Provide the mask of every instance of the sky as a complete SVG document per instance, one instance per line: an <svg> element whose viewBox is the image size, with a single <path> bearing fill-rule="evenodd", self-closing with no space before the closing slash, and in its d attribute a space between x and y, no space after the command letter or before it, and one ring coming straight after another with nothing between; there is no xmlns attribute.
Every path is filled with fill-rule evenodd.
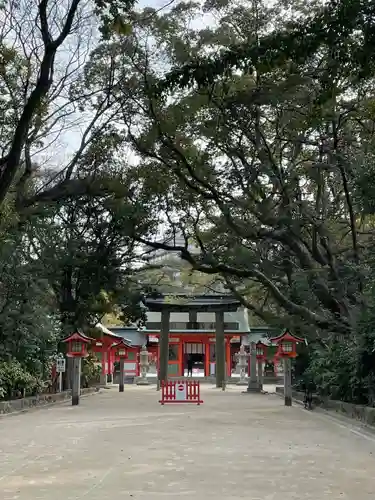
<svg viewBox="0 0 375 500"><path fill-rule="evenodd" d="M86 128L92 117L91 113L83 112L78 112L68 117L65 121L60 123L59 129L59 133L51 134L51 139L55 139L50 145L36 154L35 158L37 162L52 172L60 170L62 166L67 164L75 152L80 146L81 140ZM57 62L64 72L69 58L77 43L77 38L73 34L58 53ZM174 1L172 4L170 0L141 0L138 4L139 8L151 7L166 12L179 2L179 0ZM85 50L88 54L99 43L99 35L95 26L91 26L89 43L81 52L81 61L83 61ZM193 21L192 25L194 28L201 29L213 24L213 20L207 15ZM63 101L61 98L55 102L59 107ZM59 76L59 71L55 71L55 79L58 80ZM66 127L64 131L61 130L61 123L64 123Z"/></svg>

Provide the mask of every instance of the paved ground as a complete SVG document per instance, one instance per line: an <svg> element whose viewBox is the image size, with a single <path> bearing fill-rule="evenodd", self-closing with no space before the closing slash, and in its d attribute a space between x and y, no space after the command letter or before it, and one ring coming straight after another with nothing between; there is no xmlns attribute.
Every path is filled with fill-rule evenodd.
<svg viewBox="0 0 375 500"><path fill-rule="evenodd" d="M5 500L76 500L84 498L95 500L133 499L138 500L176 499L181 497L198 500L208 499L229 500L246 498L250 500L314 500L335 499L366 500L375 498L375 438L356 431L317 413L310 413L298 407L285 408L277 395L243 395L234 387L225 392L208 387L203 392L205 403L201 406L161 406L157 403L158 395L155 389L125 386L126 393L120 394L114 389L82 399L80 408L64 405L0 419L0 499Z"/></svg>

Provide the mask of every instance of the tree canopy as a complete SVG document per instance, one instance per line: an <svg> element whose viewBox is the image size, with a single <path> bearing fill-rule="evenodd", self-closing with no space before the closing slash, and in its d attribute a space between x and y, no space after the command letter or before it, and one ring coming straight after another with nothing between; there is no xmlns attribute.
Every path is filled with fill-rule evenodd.
<svg viewBox="0 0 375 500"><path fill-rule="evenodd" d="M122 148L136 155L133 171L143 191L158 209L157 222L167 236L181 232L186 243L178 246L160 240L154 231L144 235L135 234L136 239L155 248L176 251L196 270L209 274L220 274L227 286L248 308L265 321L282 322L305 334L327 353L332 342L342 339L345 345L359 335L365 312L372 304L372 285L367 281L373 258L373 210L371 189L374 135L373 95L374 87L372 52L367 49L373 38L372 2L301 3L297 1L269 3L254 0L246 2L175 3L167 13L146 9L134 16L131 34L116 33L101 43L92 54L83 84L94 94L102 89L110 71L116 83L110 93L122 109L115 126L123 133ZM196 21L204 16L217 20L205 28ZM199 255L189 251L189 240L193 240L200 250ZM371 342L364 349L373 349Z"/></svg>
<svg viewBox="0 0 375 500"><path fill-rule="evenodd" d="M132 234L150 229L152 211L144 198L135 199L137 186L132 176L128 175L126 158L114 159L118 137L111 130L111 121L116 113L115 102L101 92L95 101L95 108L84 114L83 104L88 97L86 90L80 84L88 56L97 43L98 30L111 32L120 21L124 23L134 3L123 1L84 2L80 0L57 2L53 0L8 0L0 4L1 29L0 34L0 220L1 312L0 395L13 396L15 390L35 391L43 379L48 378L51 360L60 347L60 339L75 329L89 329L115 308L122 312L124 322L140 319L143 314L139 306L141 290L133 276L133 268L139 260Z"/></svg>
<svg viewBox="0 0 375 500"><path fill-rule="evenodd" d="M374 138L375 128L373 43L375 35L373 2L361 0L319 1L208 0L203 3L174 1L165 8L135 8L131 1L72 0L56 3L51 0L13 2L8 0L0 11L5 23L0 45L0 131L2 142L0 178L0 256L13 255L4 269L4 321L10 326L16 314L19 332L25 332L24 316L34 309L57 326L58 334L77 325L90 325L104 315L122 310L125 319L135 320L142 315L137 305L141 292L159 285L170 286L170 280L156 269L142 274L142 246L177 252L187 265L184 285L191 286L190 271L205 273L194 286L210 286L217 278L261 321L286 326L310 339L309 367L323 393L372 404L375 389L373 320L374 314ZM4 332L7 357L17 357L22 350ZM47 349L52 337L40 337L32 349ZM30 330L20 336L20 345L29 345ZM182 234L182 244L171 243L175 234ZM19 258L22 264L16 273L14 259ZM28 367L25 355L19 361Z"/></svg>

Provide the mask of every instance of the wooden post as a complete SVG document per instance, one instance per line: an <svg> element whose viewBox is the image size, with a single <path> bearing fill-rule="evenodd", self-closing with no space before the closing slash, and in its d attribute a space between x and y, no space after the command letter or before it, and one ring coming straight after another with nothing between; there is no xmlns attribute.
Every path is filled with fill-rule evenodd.
<svg viewBox="0 0 375 500"><path fill-rule="evenodd" d="M81 358L79 357L70 358L72 359L73 370L72 391L72 406L79 405L80 393L80 389L81 367Z"/></svg>
<svg viewBox="0 0 375 500"><path fill-rule="evenodd" d="M222 388L225 381L225 346L224 323L224 311L219 311L215 313L216 325L216 388Z"/></svg>
<svg viewBox="0 0 375 500"><path fill-rule="evenodd" d="M170 318L170 310L162 310L161 315L161 326L159 346L160 351L159 366L159 382L165 381L166 382L168 378L168 372L169 350L169 340Z"/></svg>
<svg viewBox="0 0 375 500"><path fill-rule="evenodd" d="M120 357L120 375L119 388L119 392L124 392L124 384L125 366L125 361L123 357Z"/></svg>
<svg viewBox="0 0 375 500"><path fill-rule="evenodd" d="M59 372L59 392L61 393L63 389L63 372Z"/></svg>
<svg viewBox="0 0 375 500"><path fill-rule="evenodd" d="M292 406L292 387L291 366L291 359L287 357L285 358L284 359L284 402L285 406Z"/></svg>
<svg viewBox="0 0 375 500"><path fill-rule="evenodd" d="M65 381L65 386L66 390L71 390L72 386L73 370L73 362L72 358L68 357L67 358L66 366Z"/></svg>

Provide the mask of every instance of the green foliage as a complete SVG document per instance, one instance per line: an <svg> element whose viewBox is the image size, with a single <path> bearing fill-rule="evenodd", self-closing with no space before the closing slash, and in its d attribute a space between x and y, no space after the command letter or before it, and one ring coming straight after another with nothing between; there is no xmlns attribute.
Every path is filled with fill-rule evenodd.
<svg viewBox="0 0 375 500"><path fill-rule="evenodd" d="M91 385L96 384L100 382L101 367L98 363L97 358L91 353L88 354L90 355L82 360L82 368L81 383L82 387L88 387Z"/></svg>
<svg viewBox="0 0 375 500"><path fill-rule="evenodd" d="M111 77L123 84L113 87L113 96L121 101L123 125L130 132L122 147L131 147L140 160L134 171L143 189L159 208L158 221L173 235L179 232L187 236L183 245L163 244L154 248L176 251L194 269L210 276L219 275L229 289L240 297L253 314L270 324L283 323L296 333L316 342L298 371L314 379L320 393L355 401L371 401L372 372L367 358L372 359L372 340L364 325L371 329L373 322L365 320L364 311L373 306L367 288L373 241L373 224L364 211L373 214L373 153L375 141L372 102L375 86L373 53L374 25L364 20L374 16L374 3L369 1L311 2L287 2L294 19L288 19L284 1L269 3L254 0L245 4L234 2L206 2L202 10L198 4L177 3L166 13L141 13L134 20L132 36L120 41L115 37L100 47L88 65L90 78L84 83L94 92L104 87L109 76L98 54L112 57ZM205 30L195 29L187 21L204 13L210 13L218 22ZM199 255L193 254L186 243L191 237L201 251Z"/></svg>
<svg viewBox="0 0 375 500"><path fill-rule="evenodd" d="M204 3L176 2L168 10L149 8L135 11L131 0L95 0L96 12L101 21L102 39L67 93L72 109L101 119L89 126L88 142L62 173L41 179L34 176L29 153L44 144L52 95L58 94L59 83L35 104L13 163L14 182L3 204L0 249L0 362L17 362L32 378L43 375L61 336L78 327L87 330L114 310L124 323L145 319L138 302L144 289L177 293L168 269L135 273L141 256L135 241L146 242L162 230L185 235L183 246L163 245L181 255L188 265L181 268L181 286L197 293L224 283L250 309L250 314L269 324L288 326L297 334L314 341L295 372L313 378L320 394L371 404L374 399L374 312L373 275L374 151L375 137L373 96L375 92L373 2L359 0L284 2L210 0ZM40 74L38 56L31 58L1 42L0 60L0 133L6 152L11 142L34 75ZM202 30L191 21L207 14L216 22ZM86 377L96 376L93 358L85 363ZM199 255L190 250L189 239L200 249ZM44 180L50 188L43 192Z"/></svg>
<svg viewBox="0 0 375 500"><path fill-rule="evenodd" d="M149 220L145 197L137 195L140 203L128 201L136 192L137 179L127 178L127 165L118 151L125 133L111 125L119 109L107 94L102 100L87 96L86 88L78 83L84 80L83 65L91 47L92 17L89 13L92 6L73 0L51 10L49 2L26 3L10 1L1 4L4 27L0 41L0 292L0 360L4 385L9 398L13 388L31 390L32 380L46 380L49 376L51 357L56 353L60 338L75 328L85 329L94 324L105 314L120 310L125 321L139 320L143 314L139 307L140 287L132 278L133 266L137 258L132 237L134 230L145 232ZM95 0L94 8L104 34L123 39L131 34L133 0ZM80 116L86 100L95 106L94 119ZM65 58L67 36L71 57ZM93 367L88 365L89 376L94 376ZM71 143L77 143L77 151L71 151ZM35 162L42 161L43 167Z"/></svg>
<svg viewBox="0 0 375 500"><path fill-rule="evenodd" d="M305 376L310 377L315 383L318 393L324 396L329 396L335 399L341 399L345 401L353 401L353 397L357 388L354 385L355 379L353 371L352 354L350 347L334 343L334 345L327 349L322 349L316 350L312 353L310 367L305 371Z"/></svg>
<svg viewBox="0 0 375 500"><path fill-rule="evenodd" d="M375 406L375 400L375 309L373 301L369 301L367 307L362 314L351 337L347 338L333 335L329 344L317 344L309 349L308 358L303 360L302 379L307 379L313 382L318 393L323 396L354 403Z"/></svg>
<svg viewBox="0 0 375 500"><path fill-rule="evenodd" d="M95 0L96 8L96 13L101 20L100 30L104 38L108 38L114 34L123 35L127 35L131 33L130 15L132 7L134 6L135 2L134 0Z"/></svg>
<svg viewBox="0 0 375 500"><path fill-rule="evenodd" d="M58 207L45 211L44 217L32 218L28 233L38 256L43 272L54 292L64 333L68 334L74 329L95 325L106 314L110 313L117 307L131 321L140 317L141 312L138 306L141 291L133 277L132 265L137 258L132 237L133 229L146 223L147 217L139 208L127 206L125 198L118 201L108 197L100 200L91 200L87 198L77 201L69 201L62 207Z"/></svg>
<svg viewBox="0 0 375 500"><path fill-rule="evenodd" d="M319 52L322 47L333 49L337 63L346 68L357 78L366 78L371 75L374 67L374 57L371 48L375 35L375 29L372 23L368 24L366 20L374 15L374 5L372 1L350 0L340 0L342 1L322 2L317 9L312 10L312 15L300 17L298 21L288 22L281 30L278 23L274 24L277 28L259 38L258 43L251 43L247 40L241 43L235 42L215 56L202 56L180 67L173 68L155 88L156 94L175 87L186 88L196 84L200 87L208 86L214 83L218 78L230 76L239 70L251 73L261 70L262 73L283 66L287 60L301 65ZM294 17L298 19L298 2L293 2ZM328 96L323 90L319 98L325 100Z"/></svg>
<svg viewBox="0 0 375 500"><path fill-rule="evenodd" d="M212 276L192 270L191 266L177 257L166 256L161 264L147 265L137 271L137 277L140 283L147 287L149 292L157 292L167 294L174 298L174 294L183 293L200 294L211 293L221 288L223 281L218 275Z"/></svg>
<svg viewBox="0 0 375 500"><path fill-rule="evenodd" d="M45 380L49 378L51 357L57 352L59 340L75 328L85 329L100 320L103 315L115 309L121 311L124 322L140 320L144 314L139 305L141 290L136 282L131 280L132 272L131 266L135 258L132 248L132 242L120 221L131 216L130 231L139 219L123 207L117 206L112 219L105 207L86 201L80 204L67 204L63 207L52 207L29 219L26 224L7 229L5 241L0 242L1 297L0 304L0 361L13 367L13 361L35 380ZM8 375L6 386L7 397L12 397L9 391L25 389L30 392L32 386L26 384L27 380L18 379L13 383ZM83 380L96 379L98 369L88 362Z"/></svg>
<svg viewBox="0 0 375 500"><path fill-rule="evenodd" d="M10 399L14 397L20 397L24 395L30 395L39 392L42 387L42 380L26 371L20 362L16 360L6 361L0 362L0 398Z"/></svg>
<svg viewBox="0 0 375 500"><path fill-rule="evenodd" d="M24 236L14 229L13 233L8 233L8 240L0 244L0 267L1 277L0 281L2 291L0 303L0 360L15 359L23 364L27 371L39 376L45 372L50 356L55 352L58 330L51 291L45 278L40 275L40 267L38 262L29 256Z"/></svg>

